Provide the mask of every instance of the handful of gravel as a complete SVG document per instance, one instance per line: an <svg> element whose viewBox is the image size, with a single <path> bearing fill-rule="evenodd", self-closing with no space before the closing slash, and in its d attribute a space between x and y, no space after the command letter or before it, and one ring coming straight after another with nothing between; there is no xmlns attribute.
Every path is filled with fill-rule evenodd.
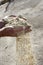
<svg viewBox="0 0 43 65"><path fill-rule="evenodd" d="M26 17L22 17L21 15L17 16L11 15L12 16L7 16L4 18L4 22L5 20L7 22L6 26L28 26L29 25L27 21L28 20L24 18Z"/></svg>
<svg viewBox="0 0 43 65"><path fill-rule="evenodd" d="M30 27L31 27L28 23L26 18L21 16L21 15L18 16L12 15L8 16L5 17L5 19L4 17L0 23L1 27L0 28L0 37L3 36L19 36L20 35L31 31Z"/></svg>

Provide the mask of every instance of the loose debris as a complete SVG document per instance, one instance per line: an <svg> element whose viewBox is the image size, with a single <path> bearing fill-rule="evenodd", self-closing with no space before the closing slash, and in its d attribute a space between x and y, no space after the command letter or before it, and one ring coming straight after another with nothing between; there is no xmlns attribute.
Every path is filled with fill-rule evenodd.
<svg viewBox="0 0 43 65"><path fill-rule="evenodd" d="M6 21L6 24L5 25L1 27L0 32L0 36L17 36L23 33L23 34L31 31L30 27L31 27L29 23L28 23L26 18L21 16L21 15L18 16L12 15L8 16L7 16L2 19L2 23L3 22L1 25L5 23Z"/></svg>

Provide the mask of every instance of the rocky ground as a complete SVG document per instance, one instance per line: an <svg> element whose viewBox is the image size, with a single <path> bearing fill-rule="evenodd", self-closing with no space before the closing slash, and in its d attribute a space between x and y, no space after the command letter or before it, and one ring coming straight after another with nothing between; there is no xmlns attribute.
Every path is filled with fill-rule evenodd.
<svg viewBox="0 0 43 65"><path fill-rule="evenodd" d="M12 2L9 7L7 12L5 14L4 10L5 12L5 8L7 4L7 3L1 6L0 7L0 20L6 16L6 15L10 15L13 14L18 16L19 15L25 16L28 20L28 21L32 26L32 32L30 33L31 35L31 40L32 48L36 58L36 63L37 61L36 65L43 65L43 0L15 0L13 4ZM2 54L3 53L5 53L1 51L3 50L0 50L1 54L0 52L0 59ZM1 59L0 61L0 65L6 65L3 63L2 63ZM4 46L2 45L6 45L5 44L1 45L3 44L0 44L0 48L2 46L3 49ZM9 65L9 64L5 64L7 65ZM15 64L10 64L12 65L13 65ZM12 53L12 52L11 51L11 53Z"/></svg>

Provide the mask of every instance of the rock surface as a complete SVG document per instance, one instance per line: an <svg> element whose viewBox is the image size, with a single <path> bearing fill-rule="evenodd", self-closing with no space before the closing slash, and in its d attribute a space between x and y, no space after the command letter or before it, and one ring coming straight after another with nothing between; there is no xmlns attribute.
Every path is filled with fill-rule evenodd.
<svg viewBox="0 0 43 65"><path fill-rule="evenodd" d="M15 0L15 2L14 3L10 4L9 8L8 8L8 11L6 13L4 12L5 11L5 7L6 7L7 3L2 6L0 6L0 20L5 17L6 15L11 15L11 14L14 14L18 16L18 15L22 15L25 16L28 19L28 22L32 25L32 32L31 32L31 37L32 39L31 39L31 43L32 43L32 49L33 49L33 52L35 55L36 56L36 63L37 63L36 65L43 65L43 0ZM0 60L0 65L8 65L7 63L6 64L4 64L4 62L2 63L2 60ZM0 54L0 59L2 56L2 54L5 55L3 54L4 52L2 50L0 50L1 54ZM2 49L4 45L3 44L2 45L0 44L0 46L2 46L0 47ZM13 65L13 64L10 64ZM1 47L2 47L2 48ZM4 61L4 60L3 61Z"/></svg>

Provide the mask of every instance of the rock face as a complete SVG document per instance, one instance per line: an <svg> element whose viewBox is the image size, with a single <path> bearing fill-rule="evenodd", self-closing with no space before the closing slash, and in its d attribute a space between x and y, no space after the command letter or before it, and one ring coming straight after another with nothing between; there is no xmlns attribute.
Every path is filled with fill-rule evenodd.
<svg viewBox="0 0 43 65"><path fill-rule="evenodd" d="M5 4L4 5L0 6L0 20L2 20L2 18L4 18L6 15L9 16L9 15L13 15L13 14L18 16L18 15L22 15L25 16L28 19L28 23L30 23L32 25L32 30L30 34L32 35L30 36L32 38L31 42L32 43L31 46L32 46L33 52L35 55L36 56L36 65L43 65L43 0L15 0L16 1L10 4L8 8L7 12L5 12L5 9L8 3ZM11 63L10 64L6 62L6 63L4 63L5 60L4 60L4 58L7 59L5 58L5 53L6 53L6 55L7 55L6 51L5 50L3 50L5 46L5 45L0 42L0 65L8 65L9 64L9 65L13 65L13 63L12 64ZM3 59L1 59L3 55ZM6 44L8 44L7 41ZM8 46L10 46L11 43ZM8 47L8 50L10 51ZM5 39L4 40L6 41ZM4 44L4 41L3 41ZM9 58L12 59L9 57ZM3 60L3 63L2 63ZM2 54L4 54L2 55ZM13 38L12 38L13 39ZM9 40L8 40L9 41ZM12 45L13 45L13 44ZM12 46L13 47L13 46ZM7 52L8 52L8 51ZM10 53L11 54L11 53ZM10 61L9 61L10 62Z"/></svg>

